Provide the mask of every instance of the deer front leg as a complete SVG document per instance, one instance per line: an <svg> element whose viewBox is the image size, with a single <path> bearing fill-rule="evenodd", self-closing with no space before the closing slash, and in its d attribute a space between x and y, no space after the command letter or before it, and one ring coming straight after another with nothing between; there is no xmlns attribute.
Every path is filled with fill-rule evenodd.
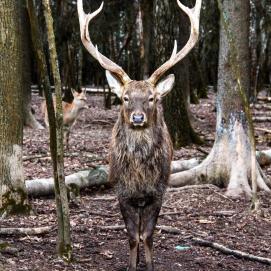
<svg viewBox="0 0 271 271"><path fill-rule="evenodd" d="M69 151L69 141L70 129L66 127L64 127L64 140L66 147L67 151Z"/></svg>
<svg viewBox="0 0 271 271"><path fill-rule="evenodd" d="M138 208L131 205L128 200L119 199L120 208L126 227L129 240L130 249L129 262L128 270L131 271L136 271L137 266L139 259L138 251L140 239L139 234L140 222Z"/></svg>
<svg viewBox="0 0 271 271"><path fill-rule="evenodd" d="M144 244L145 255L147 271L152 271L154 270L153 263L153 235L162 203L162 199L155 199L152 203L144 207L142 211L141 220L141 236L143 240Z"/></svg>

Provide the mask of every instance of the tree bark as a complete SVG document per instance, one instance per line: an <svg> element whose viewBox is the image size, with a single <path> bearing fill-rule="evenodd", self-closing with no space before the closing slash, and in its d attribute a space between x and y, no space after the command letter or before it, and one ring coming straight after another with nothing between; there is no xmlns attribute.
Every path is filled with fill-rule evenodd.
<svg viewBox="0 0 271 271"><path fill-rule="evenodd" d="M141 16L142 20L143 31L142 35L143 41L143 52L144 53L140 54L141 60L141 79L145 79L149 77L150 76L151 56L151 45L152 35L153 9L153 0L141 0L140 3Z"/></svg>
<svg viewBox="0 0 271 271"><path fill-rule="evenodd" d="M176 78L174 88L168 96L164 100L165 119L174 145L176 148L192 143L201 143L201 141L194 131L191 125L187 108L188 106L188 97L190 92L189 75L189 62L187 58L173 68L173 72ZM155 0L154 3L154 49L155 59L154 57L155 67L159 66L167 60L168 60L172 52L175 38L178 43L178 48L181 48L187 41L189 37L189 33L188 18L185 18L185 15L181 14L176 3L166 0Z"/></svg>
<svg viewBox="0 0 271 271"><path fill-rule="evenodd" d="M4 0L0 2L0 93L0 213L22 213L30 210L27 201L27 196L25 188L23 172L22 159L23 120L23 94L22 87L24 83L23 70L23 57L22 52L23 48L22 39L22 6L21 1L13 0Z"/></svg>
<svg viewBox="0 0 271 271"><path fill-rule="evenodd" d="M24 61L23 76L24 76L22 88L23 90L23 110L24 126L27 127L34 129L44 129L44 127L37 121L32 113L31 106L31 70L31 43L30 24L26 6L23 0L24 5L22 11L22 28L23 34L22 32L23 43L22 41L23 47L23 63Z"/></svg>
<svg viewBox="0 0 271 271"><path fill-rule="evenodd" d="M213 148L205 160L198 166L188 171L180 173L173 174L170 180L171 186L180 186L188 184L212 183L222 187L227 187L227 194L233 197L237 197L243 194L249 197L255 192L255 186L266 191L271 191L268 187L270 181L264 177L255 157L255 150L253 130L247 97L250 85L249 78L250 69L249 60L248 34L249 32L249 0L237 1L224 0L221 10L221 22L218 85L216 138Z"/></svg>
<svg viewBox="0 0 271 271"><path fill-rule="evenodd" d="M52 158L54 165L55 194L56 203L57 207L58 225L58 252L60 257L66 261L70 261L72 256L72 250L70 234L70 228L69 211L67 194L67 190L65 184L64 166L63 149L63 119L62 100L61 81L59 72L57 55L55 42L55 38L53 26L53 20L51 12L50 4L49 0L43 0L44 13L46 22L51 68L53 75L55 87L56 101L56 118L55 116L56 138L53 148L51 149L52 153ZM55 111L49 112L48 110L48 114L52 113ZM53 125L51 124L49 118L49 125Z"/></svg>

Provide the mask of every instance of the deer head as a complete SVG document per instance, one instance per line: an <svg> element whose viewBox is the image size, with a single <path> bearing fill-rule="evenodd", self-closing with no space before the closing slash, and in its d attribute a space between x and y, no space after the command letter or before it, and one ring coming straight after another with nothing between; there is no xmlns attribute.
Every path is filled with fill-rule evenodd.
<svg viewBox="0 0 271 271"><path fill-rule="evenodd" d="M159 81L160 78L172 67L186 56L196 44L199 34L199 26L200 12L202 0L196 0L195 7L191 9L185 6L178 0L177 1L179 7L186 13L190 20L191 26L191 30L189 39L185 46L177 53L177 42L175 41L173 51L171 57L152 74L148 80L139 81L131 80L122 68L99 52L97 47L94 46L90 38L88 28L90 21L100 13L103 7L103 2L97 10L92 13L86 14L84 13L82 0L78 0L77 4L80 26L81 39L83 44L88 51L100 64L106 71L106 76L109 85L112 90L123 102L121 111L126 123L133 127L144 127L149 125L155 118L157 107L160 102L162 97L169 93L173 87L175 78L172 74L168 76L163 80Z"/></svg>
<svg viewBox="0 0 271 271"><path fill-rule="evenodd" d="M72 103L73 104L75 108L80 109L78 110L88 109L87 101L86 90L82 90L82 92L78 92L73 89L72 90L71 89L72 93L74 99Z"/></svg>

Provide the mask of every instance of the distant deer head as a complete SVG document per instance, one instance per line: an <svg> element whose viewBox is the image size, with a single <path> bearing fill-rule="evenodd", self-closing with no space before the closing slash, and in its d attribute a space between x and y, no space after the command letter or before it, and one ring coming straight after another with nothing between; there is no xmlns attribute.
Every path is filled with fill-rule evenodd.
<svg viewBox="0 0 271 271"><path fill-rule="evenodd" d="M73 97L73 102L69 103L62 101L63 114L64 136L64 141L65 139L67 150L69 147L69 137L71 128L74 126L79 115L84 109L88 109L87 101L86 90L82 90L81 92L78 92L73 89L71 90ZM44 114L44 120L47 127L49 127L48 119L48 115L45 100L42 105L42 110ZM56 107L56 100L54 95L53 97L53 103L55 109Z"/></svg>

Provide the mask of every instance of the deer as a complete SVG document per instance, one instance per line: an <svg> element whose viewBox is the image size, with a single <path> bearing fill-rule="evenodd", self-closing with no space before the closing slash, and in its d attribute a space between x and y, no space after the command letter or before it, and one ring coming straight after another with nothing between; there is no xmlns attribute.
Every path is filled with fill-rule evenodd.
<svg viewBox="0 0 271 271"><path fill-rule="evenodd" d="M190 9L177 0L178 7L186 13L190 20L191 30L189 39L183 48L178 53L176 40L171 56L165 63L155 70L148 79L140 81L132 80L122 68L102 54L92 43L89 33L89 23L103 10L103 2L95 12L85 14L82 0L77 0L77 7L80 26L81 41L86 49L100 64L106 71L106 77L111 90L119 97L122 102L117 120L113 128L110 148L109 171L109 182L115 185L120 209L126 228L130 247L128 271L136 271L139 260L139 243L143 240L145 255L146 271L154 271L153 258L153 236L170 174L170 167L173 154L173 148L170 136L163 116L162 99L173 89L175 78L173 74L161 79L164 74L188 54L196 44L199 36L199 27L200 13L202 0L197 0L194 8Z"/></svg>
<svg viewBox="0 0 271 271"><path fill-rule="evenodd" d="M72 103L68 103L62 100L63 116L64 140L66 147L67 150L69 150L69 138L72 127L75 125L76 121L80 114L84 109L88 109L87 101L86 90L82 90L80 93L76 91L73 89L71 89L72 95L73 95L73 99ZM47 128L49 127L48 117L47 106L46 108L46 103L45 100L42 104L42 111L44 115L44 121ZM54 95L53 97L53 103L55 110L56 108L56 99Z"/></svg>

